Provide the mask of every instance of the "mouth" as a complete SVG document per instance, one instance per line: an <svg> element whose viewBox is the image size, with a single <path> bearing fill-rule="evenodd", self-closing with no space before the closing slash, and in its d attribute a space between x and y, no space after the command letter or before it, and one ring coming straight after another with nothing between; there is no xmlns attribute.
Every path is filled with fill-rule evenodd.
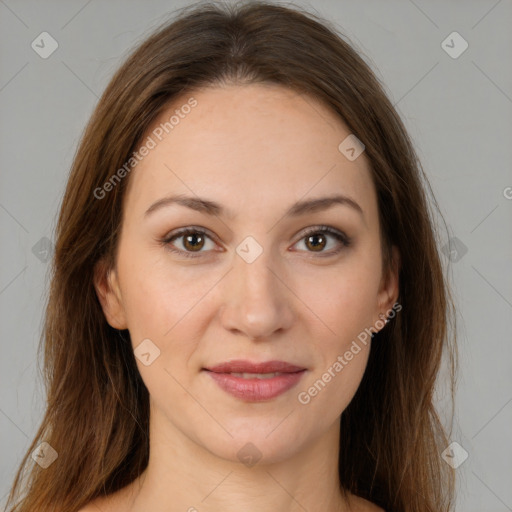
<svg viewBox="0 0 512 512"><path fill-rule="evenodd" d="M296 385L306 371L306 368L281 361L271 361L260 363L254 363L247 361L237 360L219 364L208 368L201 369L211 377L222 390L238 399L251 402L258 402L270 400L284 393Z"/></svg>
<svg viewBox="0 0 512 512"><path fill-rule="evenodd" d="M242 373L263 375L273 373L292 373L304 370L306 368L283 361L275 361L259 362L259 363L243 360L233 360L227 362L221 363L214 366L203 368L203 369L217 373Z"/></svg>

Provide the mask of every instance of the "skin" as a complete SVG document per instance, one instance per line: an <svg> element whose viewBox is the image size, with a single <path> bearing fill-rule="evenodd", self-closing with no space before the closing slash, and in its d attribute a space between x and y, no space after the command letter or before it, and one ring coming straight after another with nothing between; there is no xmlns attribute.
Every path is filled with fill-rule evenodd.
<svg viewBox="0 0 512 512"><path fill-rule="evenodd" d="M337 148L350 132L341 120L314 99L278 85L228 85L200 90L192 94L199 104L133 169L126 195L116 265L109 273L98 263L95 286L107 320L115 329L129 329L134 349L148 337L161 353L148 367L137 358L138 368L150 394L150 459L148 468L135 482L112 496L92 502L90 510L137 512L184 511L349 511L382 510L367 501L350 494L348 502L341 497L337 472L340 416L357 391L365 370L371 343L361 345L361 350L306 406L298 401L297 394L309 388L346 351L361 332L370 327L392 308L398 297L398 266L386 277L382 269L377 198L365 154L350 162ZM273 399L255 404L226 394L202 368L232 359L282 360L308 369L297 386ZM211 216L174 204L145 215L146 210L157 200L177 193L214 200L235 213L234 218ZM336 193L347 195L360 205L363 214L344 204L294 218L283 217L286 210L298 200L328 196ZM206 228L211 235L187 245L183 236L167 244L200 256L192 259L171 252L160 240L178 229L192 226ZM353 241L347 248L329 233L317 240L321 247L318 253L303 231L324 224L347 234ZM264 252L250 264L235 251L247 236L253 236ZM251 442L262 457L255 466L247 467L239 459L236 452ZM188 93L156 120L154 126L165 120L190 97Z"/></svg>

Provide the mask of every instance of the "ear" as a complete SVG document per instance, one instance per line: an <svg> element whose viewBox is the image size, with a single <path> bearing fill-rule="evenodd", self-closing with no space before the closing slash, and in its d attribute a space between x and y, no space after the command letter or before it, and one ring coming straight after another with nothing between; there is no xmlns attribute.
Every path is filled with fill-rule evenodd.
<svg viewBox="0 0 512 512"><path fill-rule="evenodd" d="M108 268L104 260L99 260L94 267L94 285L99 300L108 323L113 327L119 330L127 329L126 318L116 270Z"/></svg>
<svg viewBox="0 0 512 512"><path fill-rule="evenodd" d="M385 320L393 306L397 302L399 294L399 282L400 260L400 254L397 247L393 245L391 251L391 258L389 271L384 273L382 277L378 294L377 307L375 322L379 319Z"/></svg>

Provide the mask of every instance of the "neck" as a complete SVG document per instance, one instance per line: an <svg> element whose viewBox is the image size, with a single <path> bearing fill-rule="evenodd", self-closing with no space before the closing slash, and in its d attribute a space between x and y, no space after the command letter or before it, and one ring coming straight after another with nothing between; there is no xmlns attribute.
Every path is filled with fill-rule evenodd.
<svg viewBox="0 0 512 512"><path fill-rule="evenodd" d="M245 464L236 457L228 459L216 455L195 440L189 438L152 406L150 418L150 455L148 467L130 487L126 510L133 512L153 511L214 512L259 512L263 510L278 510L282 512L326 512L348 512L349 508L340 490L338 471L339 443L339 419L309 446L296 447L286 444L288 455L266 457L255 449L247 448L247 453L262 457L252 466L250 457ZM231 439L232 444L238 446L237 440Z"/></svg>

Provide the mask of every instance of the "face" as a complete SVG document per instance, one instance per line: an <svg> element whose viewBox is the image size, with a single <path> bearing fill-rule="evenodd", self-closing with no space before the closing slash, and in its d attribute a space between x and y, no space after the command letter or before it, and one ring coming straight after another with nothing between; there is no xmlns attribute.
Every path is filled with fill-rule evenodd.
<svg viewBox="0 0 512 512"><path fill-rule="evenodd" d="M364 151L356 160L348 159L337 147L351 133L341 120L314 99L279 86L259 84L202 89L175 102L153 125L142 141L147 144L149 136L156 144L131 172L123 206L124 211L115 268L107 274L98 273L95 285L107 319L114 328L129 330L139 370L151 396L151 417L160 430L180 435L217 456L236 461L238 449L251 442L267 461L278 461L293 454L338 426L339 418L357 390L366 367L370 346L369 328L381 329L380 315L389 311L399 294L396 272L384 279L376 193ZM216 372L207 369L237 360L255 363L281 361L293 367L225 367ZM166 134L161 127L178 108L180 120ZM340 196L337 202L303 204L309 201ZM196 102L194 108L181 108L192 95ZM180 204L168 198L180 195L191 199ZM255 379L255 375L232 375L259 372L269 379Z"/></svg>

